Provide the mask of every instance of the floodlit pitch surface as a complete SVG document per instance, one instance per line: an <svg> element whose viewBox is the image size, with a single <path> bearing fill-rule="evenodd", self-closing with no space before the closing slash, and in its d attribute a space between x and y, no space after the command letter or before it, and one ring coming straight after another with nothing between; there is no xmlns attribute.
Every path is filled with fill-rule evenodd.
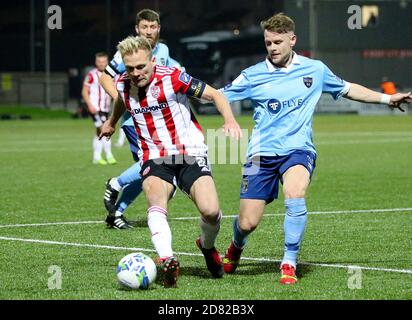
<svg viewBox="0 0 412 320"><path fill-rule="evenodd" d="M164 289L159 279L150 290L130 292L118 289L115 272L117 262L129 252L142 251L155 258L146 221L146 204L143 195L128 209L126 216L138 224L133 230L122 231L107 229L103 222L106 214L103 205L104 183L108 178L119 174L133 162L127 147L112 149L119 164L112 166L97 166L91 164L93 127L90 120L13 120L0 122L0 175L1 179L0 206L0 299L271 299L412 299L412 120L410 116L400 117L316 116L314 120L314 138L318 152L317 166L307 196L308 222L301 251L298 270L299 282L293 286L280 286L278 270L283 251L283 197L266 207L265 215L256 231L250 236L241 264L235 274L218 279L211 278L195 242L199 233L197 209L180 191L170 203L169 216L173 237L173 247L181 263L181 273L177 289ZM232 236L232 216L238 212L241 164L214 164L213 171L224 216L216 247L223 254ZM217 117L198 117L205 130L219 128L223 122ZM251 115L238 118L242 128L252 128Z"/></svg>

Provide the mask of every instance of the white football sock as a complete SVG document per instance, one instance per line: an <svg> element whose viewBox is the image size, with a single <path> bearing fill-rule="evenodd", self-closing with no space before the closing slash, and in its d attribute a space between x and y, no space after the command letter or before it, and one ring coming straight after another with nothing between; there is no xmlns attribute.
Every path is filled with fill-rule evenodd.
<svg viewBox="0 0 412 320"><path fill-rule="evenodd" d="M126 135L125 134L122 128L121 130L120 128L119 133L117 144L119 145L123 145L125 142Z"/></svg>
<svg viewBox="0 0 412 320"><path fill-rule="evenodd" d="M110 158L114 156L113 155L111 149L111 140L108 140L104 138L102 140L103 144L103 146L106 156L106 158Z"/></svg>
<svg viewBox="0 0 412 320"><path fill-rule="evenodd" d="M172 236L170 228L167 219L167 211L159 206L153 206L148 209L148 225L152 236L151 239L154 246L160 258L167 258L173 255L172 247L171 246L172 240Z"/></svg>
<svg viewBox="0 0 412 320"><path fill-rule="evenodd" d="M201 217L200 222L201 234L200 239L202 247L202 248L206 249L210 249L214 247L216 238L220 229L220 223L222 215L222 212L220 211L218 216L217 221L215 224L211 224L206 221Z"/></svg>
<svg viewBox="0 0 412 320"><path fill-rule="evenodd" d="M99 137L95 136L94 135L93 142L93 159L95 160L99 160L101 159L101 155L103 147L102 141L97 138Z"/></svg>
<svg viewBox="0 0 412 320"><path fill-rule="evenodd" d="M112 178L109 183L111 187L117 191L120 191L122 188L119 183L116 177L114 178Z"/></svg>

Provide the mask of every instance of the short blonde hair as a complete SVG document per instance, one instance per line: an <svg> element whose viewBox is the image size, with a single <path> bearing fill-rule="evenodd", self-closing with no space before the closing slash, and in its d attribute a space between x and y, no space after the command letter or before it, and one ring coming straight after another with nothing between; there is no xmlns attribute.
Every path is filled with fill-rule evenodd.
<svg viewBox="0 0 412 320"><path fill-rule="evenodd" d="M263 30L267 30L272 32L281 33L295 32L295 24L293 20L288 16L281 12L281 13L276 14L269 18L269 19L262 21L260 25Z"/></svg>
<svg viewBox="0 0 412 320"><path fill-rule="evenodd" d="M152 49L150 44L146 38L142 37L129 36L123 40L118 44L117 48L123 59L125 55L130 55L139 51L137 50L144 50L150 53L149 57L151 58L152 56Z"/></svg>

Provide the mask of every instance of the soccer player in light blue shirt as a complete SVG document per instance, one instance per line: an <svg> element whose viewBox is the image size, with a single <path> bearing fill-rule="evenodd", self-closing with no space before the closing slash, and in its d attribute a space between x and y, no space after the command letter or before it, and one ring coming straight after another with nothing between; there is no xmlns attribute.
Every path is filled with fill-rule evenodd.
<svg viewBox="0 0 412 320"><path fill-rule="evenodd" d="M404 94L386 95L368 89L360 85L347 82L334 75L332 71L322 62L297 55L293 50L296 40L294 21L284 14L277 14L261 23L264 34L264 40L268 55L266 60L246 69L230 84L222 90L230 102L250 98L254 107L253 117L255 125L249 142L240 193L240 214L234 220L233 227L234 233L232 241L226 252L224 260L224 271L232 274L237 267L248 235L257 227L263 214L264 207L278 197L278 187L279 181L283 184L286 212L284 223L284 254L281 266L280 284L292 284L297 281L296 272L297 258L303 236L307 218L305 196L316 162L316 151L312 137L312 119L316 104L323 92L329 93L336 99L343 97L364 102L385 104L401 110L400 104L412 98L411 93Z"/></svg>
<svg viewBox="0 0 412 320"><path fill-rule="evenodd" d="M138 156L138 152L139 148L137 142L138 137L135 130L133 120L127 111L123 117L123 122L121 126L129 143L133 158L136 162L119 176L112 178L107 181L104 197L104 203L108 213L106 220L107 226L119 229L125 229L132 228L131 224L124 218L124 213L126 209L136 198L142 192L142 186L140 173L141 168ZM137 13L135 30L138 35L146 38L149 42L152 48L153 56L155 56L157 65L180 68L180 64L169 56L169 50L167 45L159 42L160 28L160 18L158 13L149 9L143 9ZM112 79L117 75L120 75L126 71L120 52L117 51L113 58L110 62L100 80L103 87L110 94L114 100L117 98L118 94ZM120 192L121 191L119 199L117 199Z"/></svg>

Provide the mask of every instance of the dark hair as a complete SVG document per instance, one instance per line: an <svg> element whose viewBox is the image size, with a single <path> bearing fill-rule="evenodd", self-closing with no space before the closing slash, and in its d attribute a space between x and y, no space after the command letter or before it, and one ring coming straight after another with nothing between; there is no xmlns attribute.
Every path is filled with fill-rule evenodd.
<svg viewBox="0 0 412 320"><path fill-rule="evenodd" d="M152 21L156 21L160 26L160 17L158 13L157 12L150 9L144 9L140 11L139 11L136 16L136 25L139 25L139 22L143 20Z"/></svg>
<svg viewBox="0 0 412 320"><path fill-rule="evenodd" d="M278 33L282 33L295 32L295 24L293 20L288 16L281 12L274 15L268 19L261 22L261 29L266 30Z"/></svg>
<svg viewBox="0 0 412 320"><path fill-rule="evenodd" d="M96 58L103 57L104 57L108 58L108 54L106 52L100 51L102 52L97 52L95 55Z"/></svg>

